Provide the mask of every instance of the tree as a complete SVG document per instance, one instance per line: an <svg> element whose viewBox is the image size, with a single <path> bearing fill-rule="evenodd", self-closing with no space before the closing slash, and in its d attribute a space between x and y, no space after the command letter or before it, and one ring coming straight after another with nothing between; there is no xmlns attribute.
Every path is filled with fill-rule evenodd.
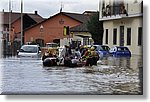
<svg viewBox="0 0 150 102"><path fill-rule="evenodd" d="M102 44L103 34L103 22L101 21L99 21L99 12L97 12L97 13L91 16L89 21L87 23L87 28L91 34L92 39L94 40L94 44L98 44L101 45Z"/></svg>

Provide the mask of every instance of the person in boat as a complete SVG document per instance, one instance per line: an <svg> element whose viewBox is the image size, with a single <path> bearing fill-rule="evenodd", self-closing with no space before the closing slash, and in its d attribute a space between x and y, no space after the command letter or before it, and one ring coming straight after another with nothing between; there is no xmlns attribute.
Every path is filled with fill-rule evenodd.
<svg viewBox="0 0 150 102"><path fill-rule="evenodd" d="M57 57L58 55L58 53L56 49L53 49L49 48L44 54L42 58L42 61L45 61L43 60L49 57Z"/></svg>
<svg viewBox="0 0 150 102"><path fill-rule="evenodd" d="M81 54L78 48L75 48L75 52L74 50L72 53L71 48L66 47L66 54L64 58L64 64L65 66L74 67L78 66L79 59L81 58Z"/></svg>
<svg viewBox="0 0 150 102"><path fill-rule="evenodd" d="M80 63L81 54L78 48L76 48L74 53L73 54L73 58L71 60L73 66L78 66L79 61Z"/></svg>
<svg viewBox="0 0 150 102"><path fill-rule="evenodd" d="M71 60L73 57L72 53L71 48L70 46L65 45L65 51L64 62L64 66L71 66L72 65Z"/></svg>
<svg viewBox="0 0 150 102"><path fill-rule="evenodd" d="M81 54L78 48L75 49L75 54L74 52L76 59L80 59L81 58Z"/></svg>
<svg viewBox="0 0 150 102"><path fill-rule="evenodd" d="M58 61L57 56L58 56L57 53L58 55L57 49L53 49L49 48L44 54L42 58L43 64L44 66L48 66L48 67L52 66L56 66Z"/></svg>
<svg viewBox="0 0 150 102"><path fill-rule="evenodd" d="M84 49L84 46L82 45L79 46L80 53L82 53Z"/></svg>
<svg viewBox="0 0 150 102"><path fill-rule="evenodd" d="M71 56L72 54L71 47L66 45L65 44L66 54L65 56Z"/></svg>

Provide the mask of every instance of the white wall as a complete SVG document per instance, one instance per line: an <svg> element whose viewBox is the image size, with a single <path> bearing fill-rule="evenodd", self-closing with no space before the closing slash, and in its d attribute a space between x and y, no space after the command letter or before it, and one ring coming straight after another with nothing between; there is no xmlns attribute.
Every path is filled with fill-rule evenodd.
<svg viewBox="0 0 150 102"><path fill-rule="evenodd" d="M133 3L129 2L128 5L128 14L136 14L141 13L141 2Z"/></svg>
<svg viewBox="0 0 150 102"><path fill-rule="evenodd" d="M130 49L132 54L139 55L143 54L142 53L141 50L142 52L142 47L140 46L138 46L138 27L142 27L142 17L135 17L133 18L129 18L117 20L105 21L104 24L104 31L103 44L106 45L105 41L106 37L106 29L108 29L108 46L110 47L114 46L113 43L113 29L116 28L117 28L117 44L119 47L120 43L120 26L124 26L124 46L126 46ZM131 28L131 44L129 47L127 44L127 28Z"/></svg>
<svg viewBox="0 0 150 102"><path fill-rule="evenodd" d="M3 19L2 21L3 17L2 13L0 13L0 57L1 59L3 50L2 43L2 39L3 35L2 34L3 28L2 24L3 26Z"/></svg>

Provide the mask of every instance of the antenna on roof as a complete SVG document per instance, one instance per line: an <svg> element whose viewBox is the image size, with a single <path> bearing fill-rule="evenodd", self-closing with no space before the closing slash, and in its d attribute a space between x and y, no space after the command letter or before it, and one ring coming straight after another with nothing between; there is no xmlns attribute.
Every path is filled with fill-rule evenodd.
<svg viewBox="0 0 150 102"><path fill-rule="evenodd" d="M63 6L63 2L61 2L61 5L60 12L62 12Z"/></svg>

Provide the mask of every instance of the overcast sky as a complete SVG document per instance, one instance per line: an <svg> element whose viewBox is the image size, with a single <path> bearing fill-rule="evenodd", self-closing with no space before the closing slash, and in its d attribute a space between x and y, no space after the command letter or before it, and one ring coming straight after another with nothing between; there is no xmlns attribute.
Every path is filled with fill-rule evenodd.
<svg viewBox="0 0 150 102"><path fill-rule="evenodd" d="M33 13L34 11L38 11L39 14L43 17L49 17L59 12L60 11L61 5L62 3L63 10L61 11L66 12L83 13L83 12L88 10L89 11L98 11L99 7L98 8L99 4L99 0L23 0L23 12ZM20 1L22 0L10 0L11 2L11 8L13 12L20 12ZM4 8L5 11L9 11L9 0L0 0L0 10L1 12Z"/></svg>

